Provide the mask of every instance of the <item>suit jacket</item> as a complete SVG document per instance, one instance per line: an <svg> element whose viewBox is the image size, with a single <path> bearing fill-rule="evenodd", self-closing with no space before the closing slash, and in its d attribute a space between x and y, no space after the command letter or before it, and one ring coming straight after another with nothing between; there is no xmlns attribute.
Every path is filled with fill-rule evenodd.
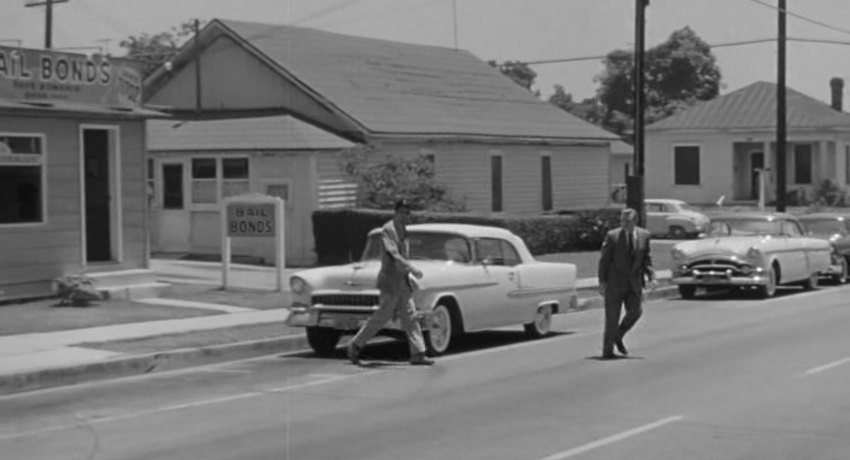
<svg viewBox="0 0 850 460"><path fill-rule="evenodd" d="M650 232L640 227L635 228L636 237L634 243L634 250L630 251L627 238L627 233L621 227L610 231L606 235L602 246L598 269L598 280L600 284L605 283L615 286L628 287L639 292L645 284L647 279L651 280L655 278L650 251Z"/></svg>
<svg viewBox="0 0 850 460"><path fill-rule="evenodd" d="M383 292L389 293L410 292L412 288L407 278L413 267L408 260L409 254L409 243L405 235L399 235L392 220L381 226L381 240L383 248L380 269L377 280L377 288Z"/></svg>

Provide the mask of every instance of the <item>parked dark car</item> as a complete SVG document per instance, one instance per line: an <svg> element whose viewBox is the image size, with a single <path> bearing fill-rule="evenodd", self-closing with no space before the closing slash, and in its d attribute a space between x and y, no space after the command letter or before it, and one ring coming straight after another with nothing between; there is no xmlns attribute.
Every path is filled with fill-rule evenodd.
<svg viewBox="0 0 850 460"><path fill-rule="evenodd" d="M805 235L828 240L834 247L839 260L832 264L840 268L837 272L831 274L831 278L839 285L848 282L850 262L850 213L845 214L839 213L815 213L796 216L804 228Z"/></svg>

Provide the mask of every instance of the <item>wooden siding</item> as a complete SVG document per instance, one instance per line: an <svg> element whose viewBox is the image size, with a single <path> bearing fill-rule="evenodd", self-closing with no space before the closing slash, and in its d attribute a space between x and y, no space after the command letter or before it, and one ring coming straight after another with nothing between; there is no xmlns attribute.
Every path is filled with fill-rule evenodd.
<svg viewBox="0 0 850 460"><path fill-rule="evenodd" d="M356 182L344 169L345 161L341 153L320 153L317 158L318 188L318 209L327 209L351 207L357 205L358 187Z"/></svg>
<svg viewBox="0 0 850 460"><path fill-rule="evenodd" d="M435 179L449 188L455 197L465 202L469 211L489 213L492 205L491 196L490 158L494 155L503 155L503 212L514 214L532 214L541 213L543 209L540 159L543 154L551 155L553 210L601 207L608 203L609 149L607 144L603 146L555 146L497 145L462 143L428 144L427 148L420 144L387 143L371 154L372 158L382 158L389 154L412 158L421 155L435 155Z"/></svg>
<svg viewBox="0 0 850 460"><path fill-rule="evenodd" d="M145 245L146 240L143 208L146 197L137 192L143 189L143 123L139 121L113 122L102 120L87 120L83 122L71 119L45 118L0 117L1 131L12 133L40 133L45 135L47 213L46 223L26 226L0 226L0 286L1 296L8 296L12 293L21 294L49 286L48 282L57 276L82 270L83 255L81 250L80 189L79 177L80 159L80 125L121 126L121 140L122 209L130 211L123 214L123 262L93 265L88 268L92 271L115 270L144 267L146 262Z"/></svg>

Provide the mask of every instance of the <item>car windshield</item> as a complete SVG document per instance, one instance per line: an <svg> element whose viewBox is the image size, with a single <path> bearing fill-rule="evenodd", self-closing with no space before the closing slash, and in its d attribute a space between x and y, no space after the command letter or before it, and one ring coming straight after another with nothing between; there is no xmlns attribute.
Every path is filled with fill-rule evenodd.
<svg viewBox="0 0 850 460"><path fill-rule="evenodd" d="M455 234L430 232L409 232L408 236L410 243L410 259L418 259L451 261L465 263L471 260L470 244L466 238ZM382 254L381 235L377 233L370 236L363 254L362 261L380 260Z"/></svg>
<svg viewBox="0 0 850 460"><path fill-rule="evenodd" d="M833 219L820 219L816 220L805 220L801 221L806 233L812 235L831 235L840 234L846 231L845 222Z"/></svg>
<svg viewBox="0 0 850 460"><path fill-rule="evenodd" d="M750 219L730 219L728 220L713 220L710 225L709 236L715 237L718 236L738 236L761 235L781 235L781 223L776 220Z"/></svg>

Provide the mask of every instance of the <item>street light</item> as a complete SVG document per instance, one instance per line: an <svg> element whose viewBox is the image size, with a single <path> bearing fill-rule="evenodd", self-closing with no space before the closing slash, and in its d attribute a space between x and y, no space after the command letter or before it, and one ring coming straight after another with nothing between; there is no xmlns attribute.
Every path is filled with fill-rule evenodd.
<svg viewBox="0 0 850 460"><path fill-rule="evenodd" d="M645 226L644 193L644 107L645 103L644 94L644 59L645 25L645 9L649 4L649 0L636 0L635 30L634 67L634 142L633 175L627 177L627 206L637 211L638 215L638 225Z"/></svg>

